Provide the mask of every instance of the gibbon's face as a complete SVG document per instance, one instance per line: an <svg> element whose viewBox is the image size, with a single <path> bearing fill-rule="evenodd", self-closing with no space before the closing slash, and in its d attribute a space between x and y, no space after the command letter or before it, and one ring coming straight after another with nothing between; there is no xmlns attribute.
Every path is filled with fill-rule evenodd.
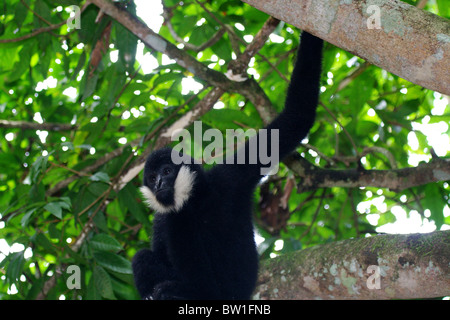
<svg viewBox="0 0 450 320"><path fill-rule="evenodd" d="M165 213L180 210L187 201L191 194L195 176L195 172L192 172L188 166L184 165L176 165L172 163L170 157L168 159L166 149L151 155L147 160L144 171L144 184L140 189L145 199L147 205L159 213Z"/></svg>

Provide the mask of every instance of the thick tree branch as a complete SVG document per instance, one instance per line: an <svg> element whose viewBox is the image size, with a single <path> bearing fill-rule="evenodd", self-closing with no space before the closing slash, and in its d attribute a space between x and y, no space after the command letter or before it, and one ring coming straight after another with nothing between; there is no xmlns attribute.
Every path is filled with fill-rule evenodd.
<svg viewBox="0 0 450 320"><path fill-rule="evenodd" d="M0 39L0 43L13 43L18 42L29 39L38 35L42 33L46 33L59 28L67 22L65 21L61 22L61 23L54 25L37 29L30 33L20 37L11 39Z"/></svg>
<svg viewBox="0 0 450 320"><path fill-rule="evenodd" d="M450 95L450 28L449 20L419 9L399 0L378 0L370 7L371 1L310 0L242 0L245 2L277 18L315 35L409 81L427 88ZM381 22L374 26L371 21Z"/></svg>
<svg viewBox="0 0 450 320"><path fill-rule="evenodd" d="M297 154L293 154L284 160L289 167L302 178L300 186L303 191L316 188L339 187L351 188L358 187L370 187L387 188L394 191L399 192L405 189L435 182L450 180L450 161L445 159L436 159L427 163L421 164L416 167L387 170L364 170L354 169L344 170L322 169L313 165Z"/></svg>
<svg viewBox="0 0 450 320"><path fill-rule="evenodd" d="M367 69L371 66L371 63L370 63L366 61L365 62L355 69L345 78L340 82L336 90L336 92L338 92L342 90L348 85L356 78L363 73ZM421 0L416 4L416 8L423 9L428 1L429 0Z"/></svg>
<svg viewBox="0 0 450 320"><path fill-rule="evenodd" d="M260 299L410 299L440 297L450 295L450 230L433 232L429 234L389 235L383 235L366 238L345 240L317 246L263 261L260 268L259 284L254 295Z"/></svg>

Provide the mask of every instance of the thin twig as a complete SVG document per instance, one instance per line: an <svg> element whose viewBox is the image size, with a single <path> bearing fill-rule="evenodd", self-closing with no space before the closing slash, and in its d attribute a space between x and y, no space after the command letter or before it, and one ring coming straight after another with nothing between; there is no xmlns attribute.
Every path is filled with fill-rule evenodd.
<svg viewBox="0 0 450 320"><path fill-rule="evenodd" d="M31 9L28 5L24 0L20 0L23 5L35 16L40 20L47 24L48 26L52 26L52 23L47 20L43 17L37 13L32 9Z"/></svg>
<svg viewBox="0 0 450 320"><path fill-rule="evenodd" d="M67 21L63 21L59 23L54 25L50 25L47 27L40 28L35 30L29 34L17 38L9 39L0 39L0 43L13 43L18 42L29 39L38 35L42 33L49 32L56 29L60 28L62 26L67 23ZM88 1L82 8L80 11L83 12L90 3Z"/></svg>
<svg viewBox="0 0 450 320"><path fill-rule="evenodd" d="M166 7L163 1L163 17L166 25L173 38L178 42L184 45L184 48L190 50L197 52L202 51L211 46L221 39L227 28L222 26L215 34L204 43L198 46L192 44L185 41L177 34L171 22L172 12L172 8Z"/></svg>
<svg viewBox="0 0 450 320"><path fill-rule="evenodd" d="M42 123L22 121L4 120L0 120L0 128L18 128L24 130L33 130L56 131L68 131L77 129L79 127L76 125L67 124L61 123L48 123L46 122Z"/></svg>
<svg viewBox="0 0 450 320"><path fill-rule="evenodd" d="M377 152L382 154L388 158L390 165L392 169L397 169L398 167L395 158L392 153L388 150L384 148L376 146L371 146L373 147L367 147L363 149L360 156L363 157L368 154L371 153Z"/></svg>
<svg viewBox="0 0 450 320"><path fill-rule="evenodd" d="M326 107L324 103L320 102L319 103L330 115L339 125L342 129L348 138L353 147L354 150L357 155L359 155L359 153L356 145L351 136L346 129L340 122L332 112Z"/></svg>
<svg viewBox="0 0 450 320"><path fill-rule="evenodd" d="M328 189L323 189L323 191L320 199L319 204L316 209L310 224L309 225L307 229L308 230L305 230L299 238L299 240L300 240L309 233L316 220L321 208L322 208L322 204L325 197L326 191Z"/></svg>

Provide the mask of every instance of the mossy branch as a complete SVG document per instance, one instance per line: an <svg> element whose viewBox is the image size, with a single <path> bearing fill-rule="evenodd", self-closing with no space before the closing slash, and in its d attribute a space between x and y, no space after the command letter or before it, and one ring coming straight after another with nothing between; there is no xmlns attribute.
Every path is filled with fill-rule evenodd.
<svg viewBox="0 0 450 320"><path fill-rule="evenodd" d="M450 230L423 234L395 235L381 235L367 238L346 240L320 245L270 259L264 261L260 268L259 284L255 292L255 297L262 299L411 299L440 297L450 295Z"/></svg>

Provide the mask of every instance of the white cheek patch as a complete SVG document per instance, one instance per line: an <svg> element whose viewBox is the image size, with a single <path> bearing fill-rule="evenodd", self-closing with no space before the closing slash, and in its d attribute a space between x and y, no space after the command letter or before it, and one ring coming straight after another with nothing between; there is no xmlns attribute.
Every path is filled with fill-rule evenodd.
<svg viewBox="0 0 450 320"><path fill-rule="evenodd" d="M153 209L158 212L163 213L169 212L172 208L174 206L165 206L158 201L152 191L146 186L142 186L141 188L140 186L140 191L142 194L144 198L144 200L148 207L152 208Z"/></svg>
<svg viewBox="0 0 450 320"><path fill-rule="evenodd" d="M154 210L159 213L167 213L171 211L177 211L181 209L186 202L191 196L193 184L195 179L195 172L191 172L187 166L182 166L179 171L174 185L174 205L166 206L162 204L158 201L156 197L153 193L148 187L144 186L140 187L140 190L144 198L147 205Z"/></svg>
<svg viewBox="0 0 450 320"><path fill-rule="evenodd" d="M177 211L182 208L186 201L190 198L195 177L195 172L191 172L187 166L182 166L179 171L177 177L175 181L175 190L174 194L175 206L175 210Z"/></svg>

